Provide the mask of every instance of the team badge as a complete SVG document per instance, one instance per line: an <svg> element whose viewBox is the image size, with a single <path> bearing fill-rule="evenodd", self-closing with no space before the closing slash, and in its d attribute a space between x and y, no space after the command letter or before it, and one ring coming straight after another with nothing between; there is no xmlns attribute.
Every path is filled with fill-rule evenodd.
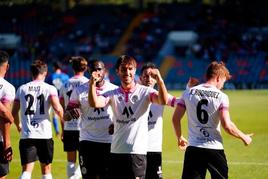
<svg viewBox="0 0 268 179"><path fill-rule="evenodd" d="M119 101L123 101L123 97L121 96L119 96L118 99Z"/></svg>
<svg viewBox="0 0 268 179"><path fill-rule="evenodd" d="M138 96L136 95L135 94L132 98L132 101L135 102L138 100Z"/></svg>

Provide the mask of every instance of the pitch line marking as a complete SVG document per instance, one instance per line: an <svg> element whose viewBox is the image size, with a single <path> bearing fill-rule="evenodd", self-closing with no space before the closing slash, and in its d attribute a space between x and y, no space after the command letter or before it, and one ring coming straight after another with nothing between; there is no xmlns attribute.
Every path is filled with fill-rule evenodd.
<svg viewBox="0 0 268 179"><path fill-rule="evenodd" d="M236 162L232 161L227 163L229 164L227 165L257 165L264 166L268 166L268 162ZM182 161L167 160L163 160L163 163L172 164L181 164L184 162Z"/></svg>
<svg viewBox="0 0 268 179"><path fill-rule="evenodd" d="M227 165L255 165L264 166L268 166L268 162L236 162L232 161L227 163L229 164ZM182 164L183 162L183 161L167 160L163 160L163 163L172 164ZM66 162L66 160L58 159L53 159L52 165L55 162L62 163ZM20 162L20 160L16 159L14 159L10 162Z"/></svg>

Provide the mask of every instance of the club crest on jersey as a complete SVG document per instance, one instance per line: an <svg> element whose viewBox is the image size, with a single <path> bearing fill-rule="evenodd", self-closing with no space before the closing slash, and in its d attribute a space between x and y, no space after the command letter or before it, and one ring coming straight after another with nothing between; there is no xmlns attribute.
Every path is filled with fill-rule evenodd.
<svg viewBox="0 0 268 179"><path fill-rule="evenodd" d="M118 99L120 102L123 101L123 97L122 96L118 96Z"/></svg>
<svg viewBox="0 0 268 179"><path fill-rule="evenodd" d="M133 103L134 102L137 102L138 98L137 94L136 96L135 94L132 98Z"/></svg>
<svg viewBox="0 0 268 179"><path fill-rule="evenodd" d="M3 84L1 84L0 87L1 90L3 88Z"/></svg>

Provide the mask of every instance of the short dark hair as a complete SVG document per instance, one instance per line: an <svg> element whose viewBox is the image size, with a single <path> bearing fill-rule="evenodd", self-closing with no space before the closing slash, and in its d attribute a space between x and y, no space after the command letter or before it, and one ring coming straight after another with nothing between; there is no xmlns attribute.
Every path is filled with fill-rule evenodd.
<svg viewBox="0 0 268 179"><path fill-rule="evenodd" d="M31 72L33 77L35 77L40 74L42 74L48 70L47 65L44 61L37 59L39 60L35 60L31 65Z"/></svg>
<svg viewBox="0 0 268 179"><path fill-rule="evenodd" d="M119 57L115 65L116 70L118 70L121 65L129 64L133 64L135 68L137 67L137 63L135 58L131 56L125 55L123 55Z"/></svg>
<svg viewBox="0 0 268 179"><path fill-rule="evenodd" d="M59 61L54 61L53 63L53 67L57 70L58 69L62 69L62 63Z"/></svg>
<svg viewBox="0 0 268 179"><path fill-rule="evenodd" d="M89 61L89 66L88 64L89 68L89 73L92 73L94 68L94 65L98 63L101 63L105 69L105 66L102 60L97 59L93 59Z"/></svg>
<svg viewBox="0 0 268 179"><path fill-rule="evenodd" d="M0 65L1 65L9 60L9 56L7 52L0 50Z"/></svg>
<svg viewBox="0 0 268 179"><path fill-rule="evenodd" d="M84 57L80 56L74 56L72 57L71 57L69 61L72 65L73 70L76 72L83 72L87 70L87 67L88 63L86 59Z"/></svg>
<svg viewBox="0 0 268 179"><path fill-rule="evenodd" d="M151 62L148 62L144 64L141 69L140 74L142 74L144 70L149 69L147 68L156 69L156 65L155 64Z"/></svg>

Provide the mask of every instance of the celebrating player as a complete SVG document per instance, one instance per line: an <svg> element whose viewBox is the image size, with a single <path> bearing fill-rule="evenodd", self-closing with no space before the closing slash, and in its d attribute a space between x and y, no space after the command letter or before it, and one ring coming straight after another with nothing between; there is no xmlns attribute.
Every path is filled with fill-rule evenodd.
<svg viewBox="0 0 268 179"><path fill-rule="evenodd" d="M227 161L224 152L222 139L220 131L220 123L227 133L242 140L246 146L252 142L251 134L245 134L239 130L231 120L229 112L229 101L228 96L221 91L226 80L230 79L231 75L223 62L218 63L214 61L208 67L206 74L206 82L197 86L185 90L181 98L173 115L173 124L178 141L178 145L180 149L185 150L186 148L182 177L184 179L205 178L207 168L208 169L213 179L224 178L228 178L228 170ZM187 110L188 124L188 128L189 142L183 137L181 129L181 120L185 112Z"/></svg>
<svg viewBox="0 0 268 179"><path fill-rule="evenodd" d="M148 119L151 103L163 104L163 105L167 104L168 98L168 94L163 80L158 69L150 69L150 74L156 81L160 90L158 92L152 88L137 84L134 80L137 64L134 57L124 55L119 57L116 64L116 70L121 82L121 87L109 91L101 95L97 95L96 87L96 83L99 79L101 75L97 72L93 73L90 80L89 97L89 104L93 107L99 108L111 105L114 115L114 132L112 140L111 151L112 161L111 170L112 174L111 178L115 179L116 178L144 178L146 169L146 158L148 142Z"/></svg>
<svg viewBox="0 0 268 179"><path fill-rule="evenodd" d="M93 108L89 106L88 101L88 92L90 87L88 82L76 88L73 91L70 98L70 101L67 107L67 113L65 119L66 120L72 119L69 114L75 114L75 109L79 108L81 112L81 123L79 149L79 160L81 172L84 179L109 179L110 148L111 146L112 136L109 132L109 128L111 128L112 124L112 118L113 114L110 107L108 106L101 108ZM104 63L99 60L90 60L89 63L89 70L90 74L98 72L100 78L96 83L97 89L97 93L101 95L102 94L109 90L115 89L117 87L111 83L104 80L105 68ZM76 117L79 115L77 113Z"/></svg>

